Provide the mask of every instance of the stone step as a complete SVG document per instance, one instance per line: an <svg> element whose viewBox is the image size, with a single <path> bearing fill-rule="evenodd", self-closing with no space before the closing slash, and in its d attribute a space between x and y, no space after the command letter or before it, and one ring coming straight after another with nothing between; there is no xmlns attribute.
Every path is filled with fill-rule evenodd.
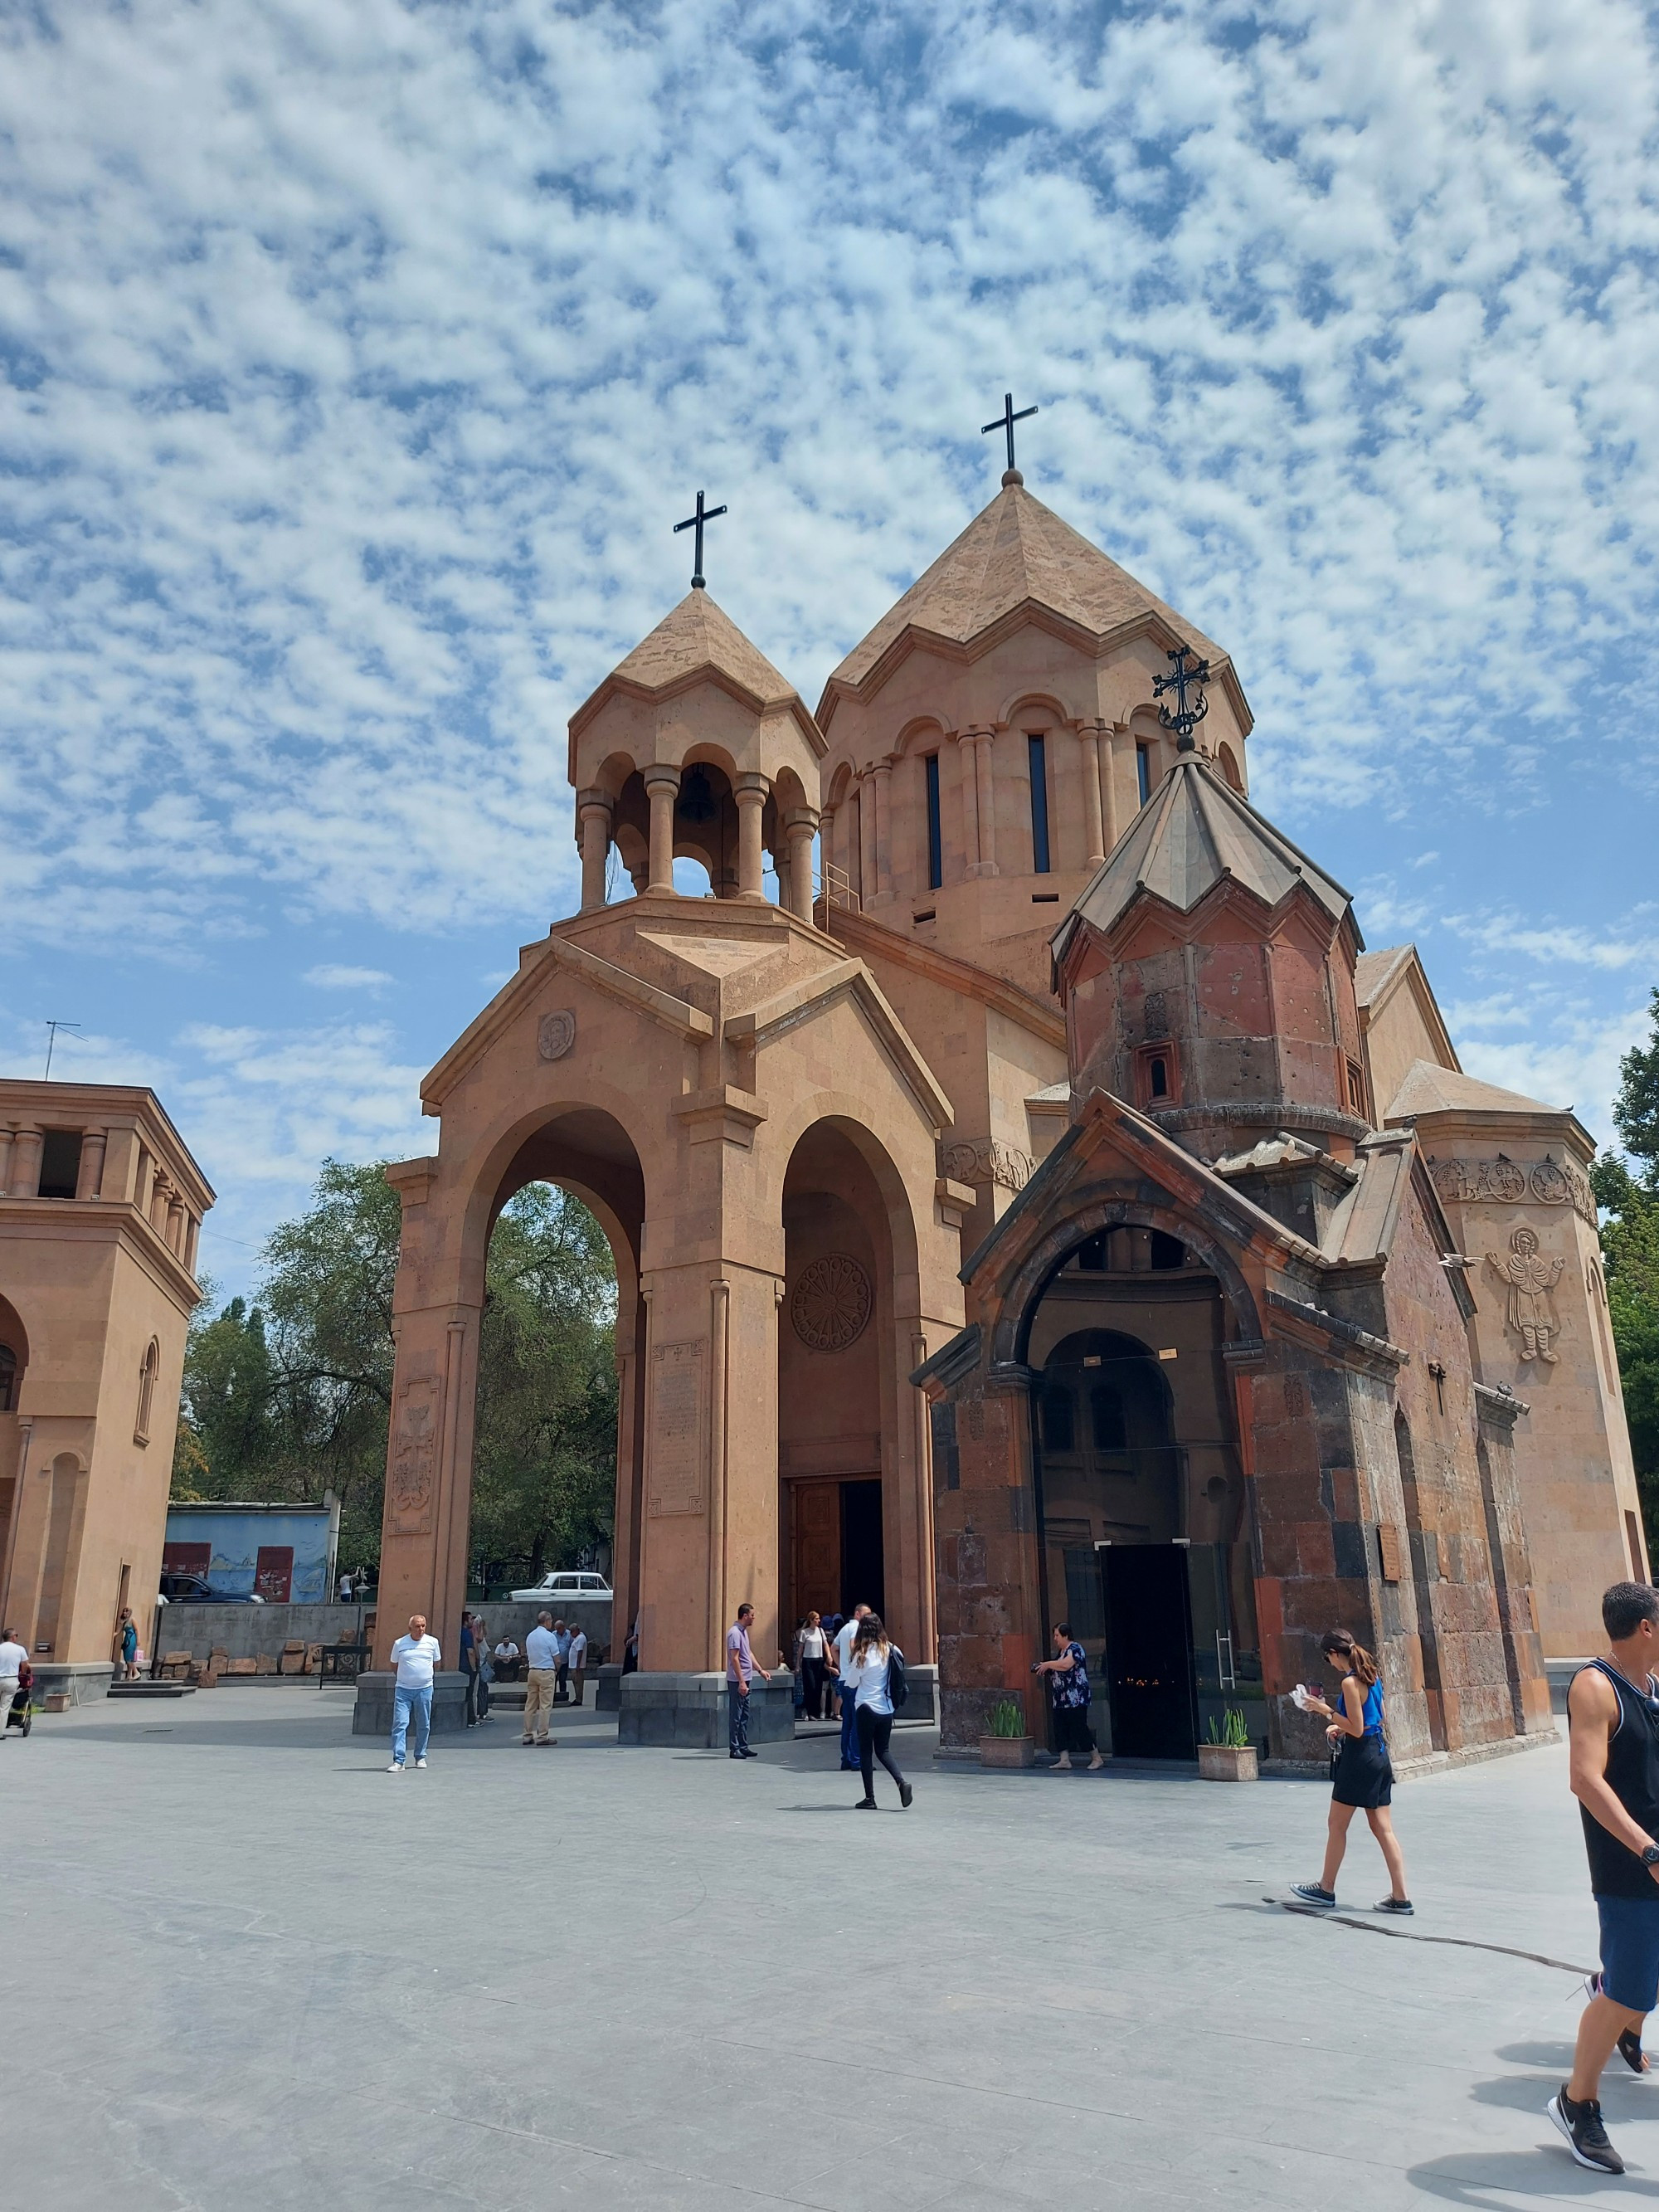
<svg viewBox="0 0 1659 2212"><path fill-rule="evenodd" d="M106 1694L109 1698L149 1699L173 1698L194 1693L197 1686L179 1680L142 1680L137 1681L111 1683Z"/></svg>

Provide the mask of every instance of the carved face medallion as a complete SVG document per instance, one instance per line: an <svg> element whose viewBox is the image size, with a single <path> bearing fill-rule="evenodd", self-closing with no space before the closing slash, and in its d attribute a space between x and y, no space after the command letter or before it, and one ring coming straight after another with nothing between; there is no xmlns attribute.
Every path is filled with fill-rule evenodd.
<svg viewBox="0 0 1659 2212"><path fill-rule="evenodd" d="M830 1253L808 1264L798 1279L791 1302L791 1319L797 1336L809 1349L837 1352L851 1346L867 1326L873 1304L872 1286L866 1271L852 1255Z"/></svg>
<svg viewBox="0 0 1659 2212"><path fill-rule="evenodd" d="M576 1024L574 1011L559 1010L543 1016L538 1025L538 1055L543 1061L556 1061L570 1053L575 1041Z"/></svg>

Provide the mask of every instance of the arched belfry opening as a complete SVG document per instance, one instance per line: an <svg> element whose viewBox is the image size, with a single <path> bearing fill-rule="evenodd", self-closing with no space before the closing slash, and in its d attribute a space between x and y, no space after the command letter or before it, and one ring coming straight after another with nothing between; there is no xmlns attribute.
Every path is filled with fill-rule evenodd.
<svg viewBox="0 0 1659 2212"><path fill-rule="evenodd" d="M1120 1758L1191 1759L1212 1717L1261 1696L1246 1508L1232 1392L1223 1354L1227 1324L1221 1284L1197 1252L1165 1230L1124 1223L1085 1238L1062 1259L1034 1301L1025 1323L1025 1360L1030 1372L1031 1444L1046 1627L1066 1622L1088 1656L1097 1739Z"/></svg>

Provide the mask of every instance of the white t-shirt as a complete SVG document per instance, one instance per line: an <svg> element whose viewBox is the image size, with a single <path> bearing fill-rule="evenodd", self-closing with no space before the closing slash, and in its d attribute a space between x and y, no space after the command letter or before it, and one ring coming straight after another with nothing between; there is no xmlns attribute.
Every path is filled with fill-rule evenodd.
<svg viewBox="0 0 1659 2212"><path fill-rule="evenodd" d="M527 1633L526 1652L529 1664L532 1669L553 1669L556 1668L559 1656L558 1639L552 1631L539 1625Z"/></svg>
<svg viewBox="0 0 1659 2212"><path fill-rule="evenodd" d="M441 1664L441 1656L439 1641L428 1633L417 1639L407 1635L398 1638L392 1647L391 1656L396 1668L398 1686L420 1690L432 1687L434 1668Z"/></svg>
<svg viewBox="0 0 1659 2212"><path fill-rule="evenodd" d="M836 1656L838 1677L844 1680L848 1679L851 1647L857 1635L860 1624L856 1619L849 1619L838 1632L834 1640L834 1646Z"/></svg>
<svg viewBox="0 0 1659 2212"><path fill-rule="evenodd" d="M803 1658L819 1659L824 1656L825 1640L822 1627L803 1629L801 1634L800 1647Z"/></svg>
<svg viewBox="0 0 1659 2212"><path fill-rule="evenodd" d="M519 1656L519 1647L511 1639L505 1639L495 1647L495 1656L497 1660L510 1662Z"/></svg>
<svg viewBox="0 0 1659 2212"><path fill-rule="evenodd" d="M585 1632L579 1631L571 1639L568 1656L568 1665L572 1671L583 1668L588 1641Z"/></svg>
<svg viewBox="0 0 1659 2212"><path fill-rule="evenodd" d="M870 1649L861 1662L849 1658L842 1668L842 1680L855 1687L857 1708L868 1709L878 1716L890 1716L893 1711L888 1687L888 1659L878 1645Z"/></svg>
<svg viewBox="0 0 1659 2212"><path fill-rule="evenodd" d="M18 1676L21 1665L27 1661L27 1654L25 1647L19 1643L9 1639L0 1643L0 1678L14 1679Z"/></svg>

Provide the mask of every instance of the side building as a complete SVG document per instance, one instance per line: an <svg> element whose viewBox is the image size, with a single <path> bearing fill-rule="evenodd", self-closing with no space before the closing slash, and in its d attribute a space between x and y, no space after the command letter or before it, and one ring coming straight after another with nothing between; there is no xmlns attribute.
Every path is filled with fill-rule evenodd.
<svg viewBox="0 0 1659 2212"><path fill-rule="evenodd" d="M100 1694L108 1680L115 1621L129 1605L147 1642L153 1633L188 1319L200 1296L195 1273L199 1227L215 1194L153 1093L148 1088L0 1080L0 1619L31 1650L40 1686L80 1698Z"/></svg>

